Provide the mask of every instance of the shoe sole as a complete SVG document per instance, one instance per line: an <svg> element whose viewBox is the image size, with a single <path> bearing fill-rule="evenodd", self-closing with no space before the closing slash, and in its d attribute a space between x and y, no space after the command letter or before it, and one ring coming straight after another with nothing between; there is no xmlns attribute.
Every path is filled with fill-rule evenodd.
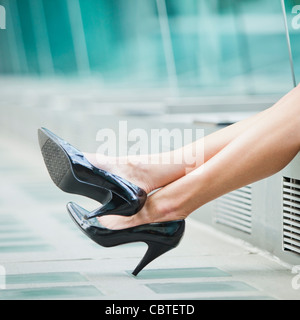
<svg viewBox="0 0 300 320"><path fill-rule="evenodd" d="M60 187L61 183L64 178L70 171L70 162L67 156L64 152L52 139L48 137L48 138L41 147L41 152L43 156L46 166L51 178L56 185ZM43 141L48 136L41 131L39 131L39 137L42 136Z"/></svg>
<svg viewBox="0 0 300 320"><path fill-rule="evenodd" d="M42 155L49 174L51 178L55 185L63 191L67 193L76 194L84 196L92 199L104 204L111 200L111 193L108 191L94 185L78 180L75 175L72 169L72 165L68 156L61 146L49 135L43 130L39 129L38 134L39 142Z"/></svg>

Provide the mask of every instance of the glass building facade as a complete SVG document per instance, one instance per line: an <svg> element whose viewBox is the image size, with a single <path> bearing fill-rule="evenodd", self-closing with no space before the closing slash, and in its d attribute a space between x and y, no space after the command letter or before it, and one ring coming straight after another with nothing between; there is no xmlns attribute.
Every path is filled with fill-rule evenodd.
<svg viewBox="0 0 300 320"><path fill-rule="evenodd" d="M5 8L6 28L0 30L0 72L1 76L46 77L96 78L105 86L118 86L133 88L170 88L178 93L214 95L268 94L285 92L294 84L291 69L291 57L295 77L300 78L300 0L285 0L286 20L283 14L281 0L35 0L0 0L0 5ZM289 30L291 53L287 46L286 28Z"/></svg>

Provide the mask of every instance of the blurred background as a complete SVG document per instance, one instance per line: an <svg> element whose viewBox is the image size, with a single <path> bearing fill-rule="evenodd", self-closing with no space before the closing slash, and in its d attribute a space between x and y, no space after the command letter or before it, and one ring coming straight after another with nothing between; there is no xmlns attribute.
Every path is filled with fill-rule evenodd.
<svg viewBox="0 0 300 320"><path fill-rule="evenodd" d="M228 95L284 93L291 85L291 76L281 2L270 0L126 0L0 0L7 12L7 29L0 31L0 72L3 77L37 77L41 78L66 77L70 79L95 79L99 84L99 89L106 87L172 89L167 95ZM297 1L287 1L287 11L292 17L292 9ZM300 46L294 41L294 59L298 59ZM291 36L298 31L290 28Z"/></svg>
<svg viewBox="0 0 300 320"><path fill-rule="evenodd" d="M283 15L283 1L265 0L68 0L0 0L0 4L5 8L6 28L0 30L0 106L2 130L10 135L17 134L23 138L30 136L33 143L36 127L43 125L62 132L64 128L82 127L84 131L93 126L98 115L113 116L114 123L120 120L117 116L155 116L154 123L167 120L156 116L170 116L167 121L184 122L189 128L193 123L225 124L237 121L270 106L295 85L297 74L300 75L300 45L297 39L300 23L297 0L286 0L284 4L287 15ZM104 126L99 121L91 132L94 140L96 131ZM106 128L113 125L105 119ZM143 121L144 128L149 122Z"/></svg>

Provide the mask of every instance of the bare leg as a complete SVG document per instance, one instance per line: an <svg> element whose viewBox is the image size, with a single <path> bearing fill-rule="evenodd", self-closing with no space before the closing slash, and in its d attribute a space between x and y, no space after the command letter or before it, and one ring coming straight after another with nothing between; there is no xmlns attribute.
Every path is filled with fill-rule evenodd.
<svg viewBox="0 0 300 320"><path fill-rule="evenodd" d="M264 111L250 118L225 128L174 151L166 153L136 156L132 156L126 159L117 160L97 154L85 154L88 160L97 167L101 168L120 176L134 183L142 188L148 193L165 186L179 179L202 165L219 152L236 138L248 129L254 126L258 120L270 114L277 108L284 104L287 99L295 93L290 92L271 108ZM204 150L204 157L197 159L193 156L200 150ZM118 161L122 164L115 165ZM192 156L192 158L187 157Z"/></svg>
<svg viewBox="0 0 300 320"><path fill-rule="evenodd" d="M300 86L292 91L284 101L258 119L255 123L228 144L219 152L201 166L152 195L144 207L137 215L125 219L119 218L111 219L107 217L101 218L101 222L112 228L122 228L146 223L184 219L198 208L207 203L229 192L272 175L284 168L296 155L300 149Z"/></svg>

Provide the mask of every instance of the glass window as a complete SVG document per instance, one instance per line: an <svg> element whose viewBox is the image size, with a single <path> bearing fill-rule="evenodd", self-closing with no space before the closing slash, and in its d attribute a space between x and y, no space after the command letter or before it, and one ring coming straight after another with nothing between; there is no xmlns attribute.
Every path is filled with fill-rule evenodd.
<svg viewBox="0 0 300 320"><path fill-rule="evenodd" d="M82 12L82 17L90 63L92 72L98 74L106 82L118 83L138 86L142 85L147 86L159 86L167 82L167 74L162 42L156 8L156 4L155 0L149 0L145 1L137 0L81 0L80 4Z"/></svg>
<svg viewBox="0 0 300 320"><path fill-rule="evenodd" d="M228 95L281 94L290 89L293 84L281 1L266 0L82 0L0 0L7 10L7 30L0 30L0 73L5 74L23 74L49 76L72 76L78 79L82 76L92 76L102 80L103 85L122 86L132 88L171 88L178 95ZM298 41L300 29L300 8L296 0L285 0L288 27L295 73L300 77L300 46Z"/></svg>
<svg viewBox="0 0 300 320"><path fill-rule="evenodd" d="M197 88L206 89L205 92L213 94L217 91L221 94L264 94L282 92L291 87L291 78L289 68L285 33L280 2L269 0L260 1L252 0L245 1L229 0L216 0L212 1L198 0L181 1L177 0L166 0L168 8L170 25L176 63L176 69L179 81L180 87L189 87L193 86Z"/></svg>
<svg viewBox="0 0 300 320"><path fill-rule="evenodd" d="M42 2L45 14L46 23L53 62L54 68L57 75L72 74L77 74L77 68L71 29L68 9L67 4L65 0L37 0ZM18 0L22 2L24 0Z"/></svg>
<svg viewBox="0 0 300 320"><path fill-rule="evenodd" d="M290 47L291 62L291 66L295 83L295 84L299 83L300 79L300 2L295 0L282 0L283 5L286 12L286 25L289 36L288 43Z"/></svg>

